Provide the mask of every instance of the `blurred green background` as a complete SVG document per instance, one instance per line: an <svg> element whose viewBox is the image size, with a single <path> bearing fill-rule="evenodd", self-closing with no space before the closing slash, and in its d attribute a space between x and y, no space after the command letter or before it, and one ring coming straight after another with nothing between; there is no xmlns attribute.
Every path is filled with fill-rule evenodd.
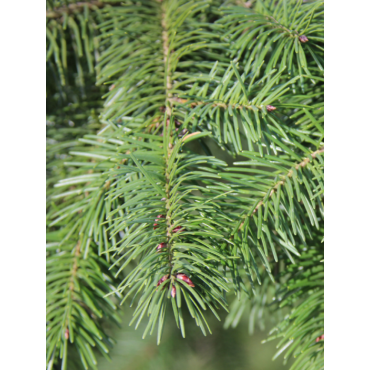
<svg viewBox="0 0 370 370"><path fill-rule="evenodd" d="M186 339L182 338L180 331L176 326L173 316L170 311L166 317L165 326L161 343L158 347L155 334L142 339L145 323L141 324L137 330L132 326L128 326L134 308L125 307L120 329L115 325L105 326L109 335L115 339L116 343L110 354L112 361L108 362L103 356L97 356L99 370L217 370L225 369L236 370L271 370L288 369L289 362L285 367L282 363L283 359L282 355L272 362L272 358L276 352L276 345L278 341L269 342L262 344L261 341L266 338L269 328L262 332L257 326L253 335L248 334L248 318L245 313L238 326L234 329L224 329L223 324L227 313L219 312L222 322L218 321L211 312L205 313L213 334L205 337L190 316L185 318L186 328Z"/></svg>

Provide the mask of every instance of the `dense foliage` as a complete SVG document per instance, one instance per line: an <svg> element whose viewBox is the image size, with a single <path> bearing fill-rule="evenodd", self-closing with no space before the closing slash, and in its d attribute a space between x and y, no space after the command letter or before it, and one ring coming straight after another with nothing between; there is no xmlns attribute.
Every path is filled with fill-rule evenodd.
<svg viewBox="0 0 370 370"><path fill-rule="evenodd" d="M104 319L119 322L118 307L125 302L135 306L132 321L137 327L144 322L144 337L156 331L159 345L165 321L172 315L185 338L184 309L188 311L204 334L211 331L203 312L210 309L217 318L219 309L231 310L224 326L237 325L242 314L250 315L251 331L255 321L262 325L264 320L275 320L276 326L267 340L280 338L278 355L284 353L285 358L296 357L291 369L323 369L323 174L324 168L323 91L323 3L318 1L264 0L241 2L210 0L164 0L75 2L49 0L47 6L47 367L67 369L69 350L78 351L82 368L97 368L95 348L107 357L113 341L103 330Z"/></svg>

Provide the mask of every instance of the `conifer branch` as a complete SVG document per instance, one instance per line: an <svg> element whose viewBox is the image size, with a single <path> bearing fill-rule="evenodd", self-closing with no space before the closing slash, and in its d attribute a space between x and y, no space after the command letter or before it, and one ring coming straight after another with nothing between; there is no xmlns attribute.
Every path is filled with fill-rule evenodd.
<svg viewBox="0 0 370 370"><path fill-rule="evenodd" d="M84 128L89 117L88 108L96 107L96 99L87 94L82 103L75 102L82 112L80 121L75 121L84 129L54 130L52 137L58 143L50 155L52 174L48 215L47 359L50 369L60 354L63 369L67 368L67 345L76 347L84 367L97 368L92 346L97 346L105 355L107 338L100 326L100 318L117 319L116 308L108 296L116 294L125 302L130 296L135 307L132 320L137 326L148 317L143 337L157 329L160 343L168 303L172 306L177 326L185 337L183 309L187 309L205 335L208 326L204 310L210 309L218 319L217 309L226 307L231 288L239 295L252 289L256 295L252 302L246 295L232 311L233 316L244 306L266 307L261 297L272 287L268 279L277 281L290 263L295 263L300 282L309 286L305 268L298 270L307 248L316 252L323 221L323 185L324 147L322 77L322 3L317 1L303 3L292 0L273 2L264 0L241 2L237 6L217 0L141 0L122 4L118 1L94 1L87 2L64 2L64 6L52 9L60 1L49 1L47 11L47 47L48 73L59 74L58 87L48 90L51 110L56 117L60 112L53 109L54 99L73 99L91 86L109 84L109 89L98 88L97 95L106 93L100 116L91 129ZM231 155L246 157L245 161L228 165L218 158L220 151L207 144L210 138ZM311 325L306 346L322 344L322 328ZM311 297L316 312L321 313L321 277ZM312 293L297 288L287 275L294 297ZM287 337L294 329L291 321L285 320L280 326ZM303 316L299 308L293 312L299 323ZM76 67L69 67L74 58Z"/></svg>
<svg viewBox="0 0 370 370"><path fill-rule="evenodd" d="M285 176L282 180L278 181L275 185L270 191L269 198L277 191L279 185L283 186L286 182L286 178ZM307 158L305 158L299 163L294 167L296 170L306 167L311 160L308 156ZM257 205L252 212L251 216L257 212L259 207L263 206L265 201L261 200ZM312 153L311 154L312 159L316 158L317 154L324 153L324 148L322 148ZM293 173L293 169L290 169L287 174L287 177L292 177L294 172ZM266 194L263 198L265 198Z"/></svg>

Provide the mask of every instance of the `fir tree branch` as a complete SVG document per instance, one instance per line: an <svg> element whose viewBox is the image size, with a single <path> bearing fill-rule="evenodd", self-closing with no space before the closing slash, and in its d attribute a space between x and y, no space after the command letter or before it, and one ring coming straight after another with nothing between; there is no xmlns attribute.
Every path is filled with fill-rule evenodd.
<svg viewBox="0 0 370 370"><path fill-rule="evenodd" d="M290 369L310 369L317 370L324 369L324 265L322 262L324 251L323 244L319 242L323 236L323 229L314 237L314 241L310 247L303 253L298 264L294 265L289 265L280 275L288 282L281 285L275 294L277 299L271 306L276 306L279 301L279 308L289 307L290 311L278 325L270 331L268 339L263 342L275 339L280 339L276 346L278 350L273 359L284 353L284 358L283 363L286 364L289 358L294 357L295 360Z"/></svg>
<svg viewBox="0 0 370 370"><path fill-rule="evenodd" d="M286 182L286 177L283 178L283 179L276 183L272 189L270 190L269 199L277 190L279 185L283 186ZM299 168L303 168L305 167L310 163L311 159L309 157L305 158L294 167L297 171ZM261 200L257 205L252 212L251 216L257 212L259 207L263 206L265 201ZM324 148L322 148L312 153L311 154L312 159L316 158L317 154L324 153ZM290 169L287 174L287 177L291 178L293 175L293 169ZM264 200L267 194L267 192L263 197Z"/></svg>
<svg viewBox="0 0 370 370"><path fill-rule="evenodd" d="M99 347L103 342L98 320L110 304L105 295L125 293L122 303L131 295L136 307L132 320L138 327L144 316L149 317L143 337L158 328L158 344L161 338L167 303L172 304L175 321L185 337L185 329L181 307L186 307L205 335L208 326L202 311L208 308L217 315L216 309L226 306L225 292L232 286L236 292L246 290L243 278L249 279L253 290L255 275L260 284L263 271L273 280L270 249L276 261L285 255L293 262L290 252L298 256L306 246L306 236L316 238L309 225L320 227L323 217L323 129L321 77L315 76L322 67L320 46L322 33L321 2L303 3L294 0L249 2L219 10L222 1L142 0L126 3L97 1L73 3L53 10L48 7L47 56L53 71L72 76L76 72L67 65L71 55L75 56L80 86L95 72L94 62L99 54L97 85L110 83L101 117L102 128L96 135L90 134L79 139L84 145L70 153L80 159L66 163L69 171L59 172L60 181L52 193L56 209L49 212L51 236L56 243L48 251L48 359L61 356L66 367L67 336L76 346L85 367L96 366L83 325L89 325L88 334ZM215 140L232 155L241 154L249 159L232 167L215 158L203 140L206 135ZM112 279L105 277L107 263L101 253L112 258L111 268L118 274L128 272L114 288ZM206 155L194 154L189 148L199 142ZM296 94L298 80L305 95ZM74 311L69 311L65 300L70 301ZM310 41L297 37L303 32ZM230 62L236 54L239 63ZM75 132L74 140L84 134ZM180 139L188 129L192 133ZM81 339L73 342L73 334ZM56 307L59 316L53 316ZM297 243L298 236L303 245Z"/></svg>
<svg viewBox="0 0 370 370"><path fill-rule="evenodd" d="M313 83L317 83L311 76L323 72L323 56L321 43L323 43L323 24L321 18L323 2L319 1L305 4L294 0L287 0L276 3L259 1L250 10L243 7L225 7L226 16L221 21L229 30L224 34L225 39L232 41L234 45L232 55L248 65L253 63L252 72L259 75L263 70L265 74L270 72L272 68L280 65L280 69L287 66L290 75L300 75L300 88L305 92L304 80L302 76L304 70Z"/></svg>

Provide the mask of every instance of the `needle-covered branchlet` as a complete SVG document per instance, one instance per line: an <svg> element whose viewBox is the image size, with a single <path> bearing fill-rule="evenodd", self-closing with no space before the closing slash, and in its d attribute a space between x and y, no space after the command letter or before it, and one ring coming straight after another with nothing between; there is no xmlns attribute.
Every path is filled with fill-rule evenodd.
<svg viewBox="0 0 370 370"><path fill-rule="evenodd" d="M302 162L298 163L295 167L296 171L297 169L306 167L311 160L311 159L307 157L302 160ZM282 179L284 180L279 181L270 192L269 197L270 197L276 192L279 185L284 185L286 181L286 177ZM314 159L316 158L317 154L323 153L324 152L324 148L322 148L312 153L311 154L311 158ZM257 212L259 207L260 207L265 203L261 200L257 205L254 210L253 209L252 215L256 213ZM287 174L287 177L292 177L294 172L292 168Z"/></svg>

